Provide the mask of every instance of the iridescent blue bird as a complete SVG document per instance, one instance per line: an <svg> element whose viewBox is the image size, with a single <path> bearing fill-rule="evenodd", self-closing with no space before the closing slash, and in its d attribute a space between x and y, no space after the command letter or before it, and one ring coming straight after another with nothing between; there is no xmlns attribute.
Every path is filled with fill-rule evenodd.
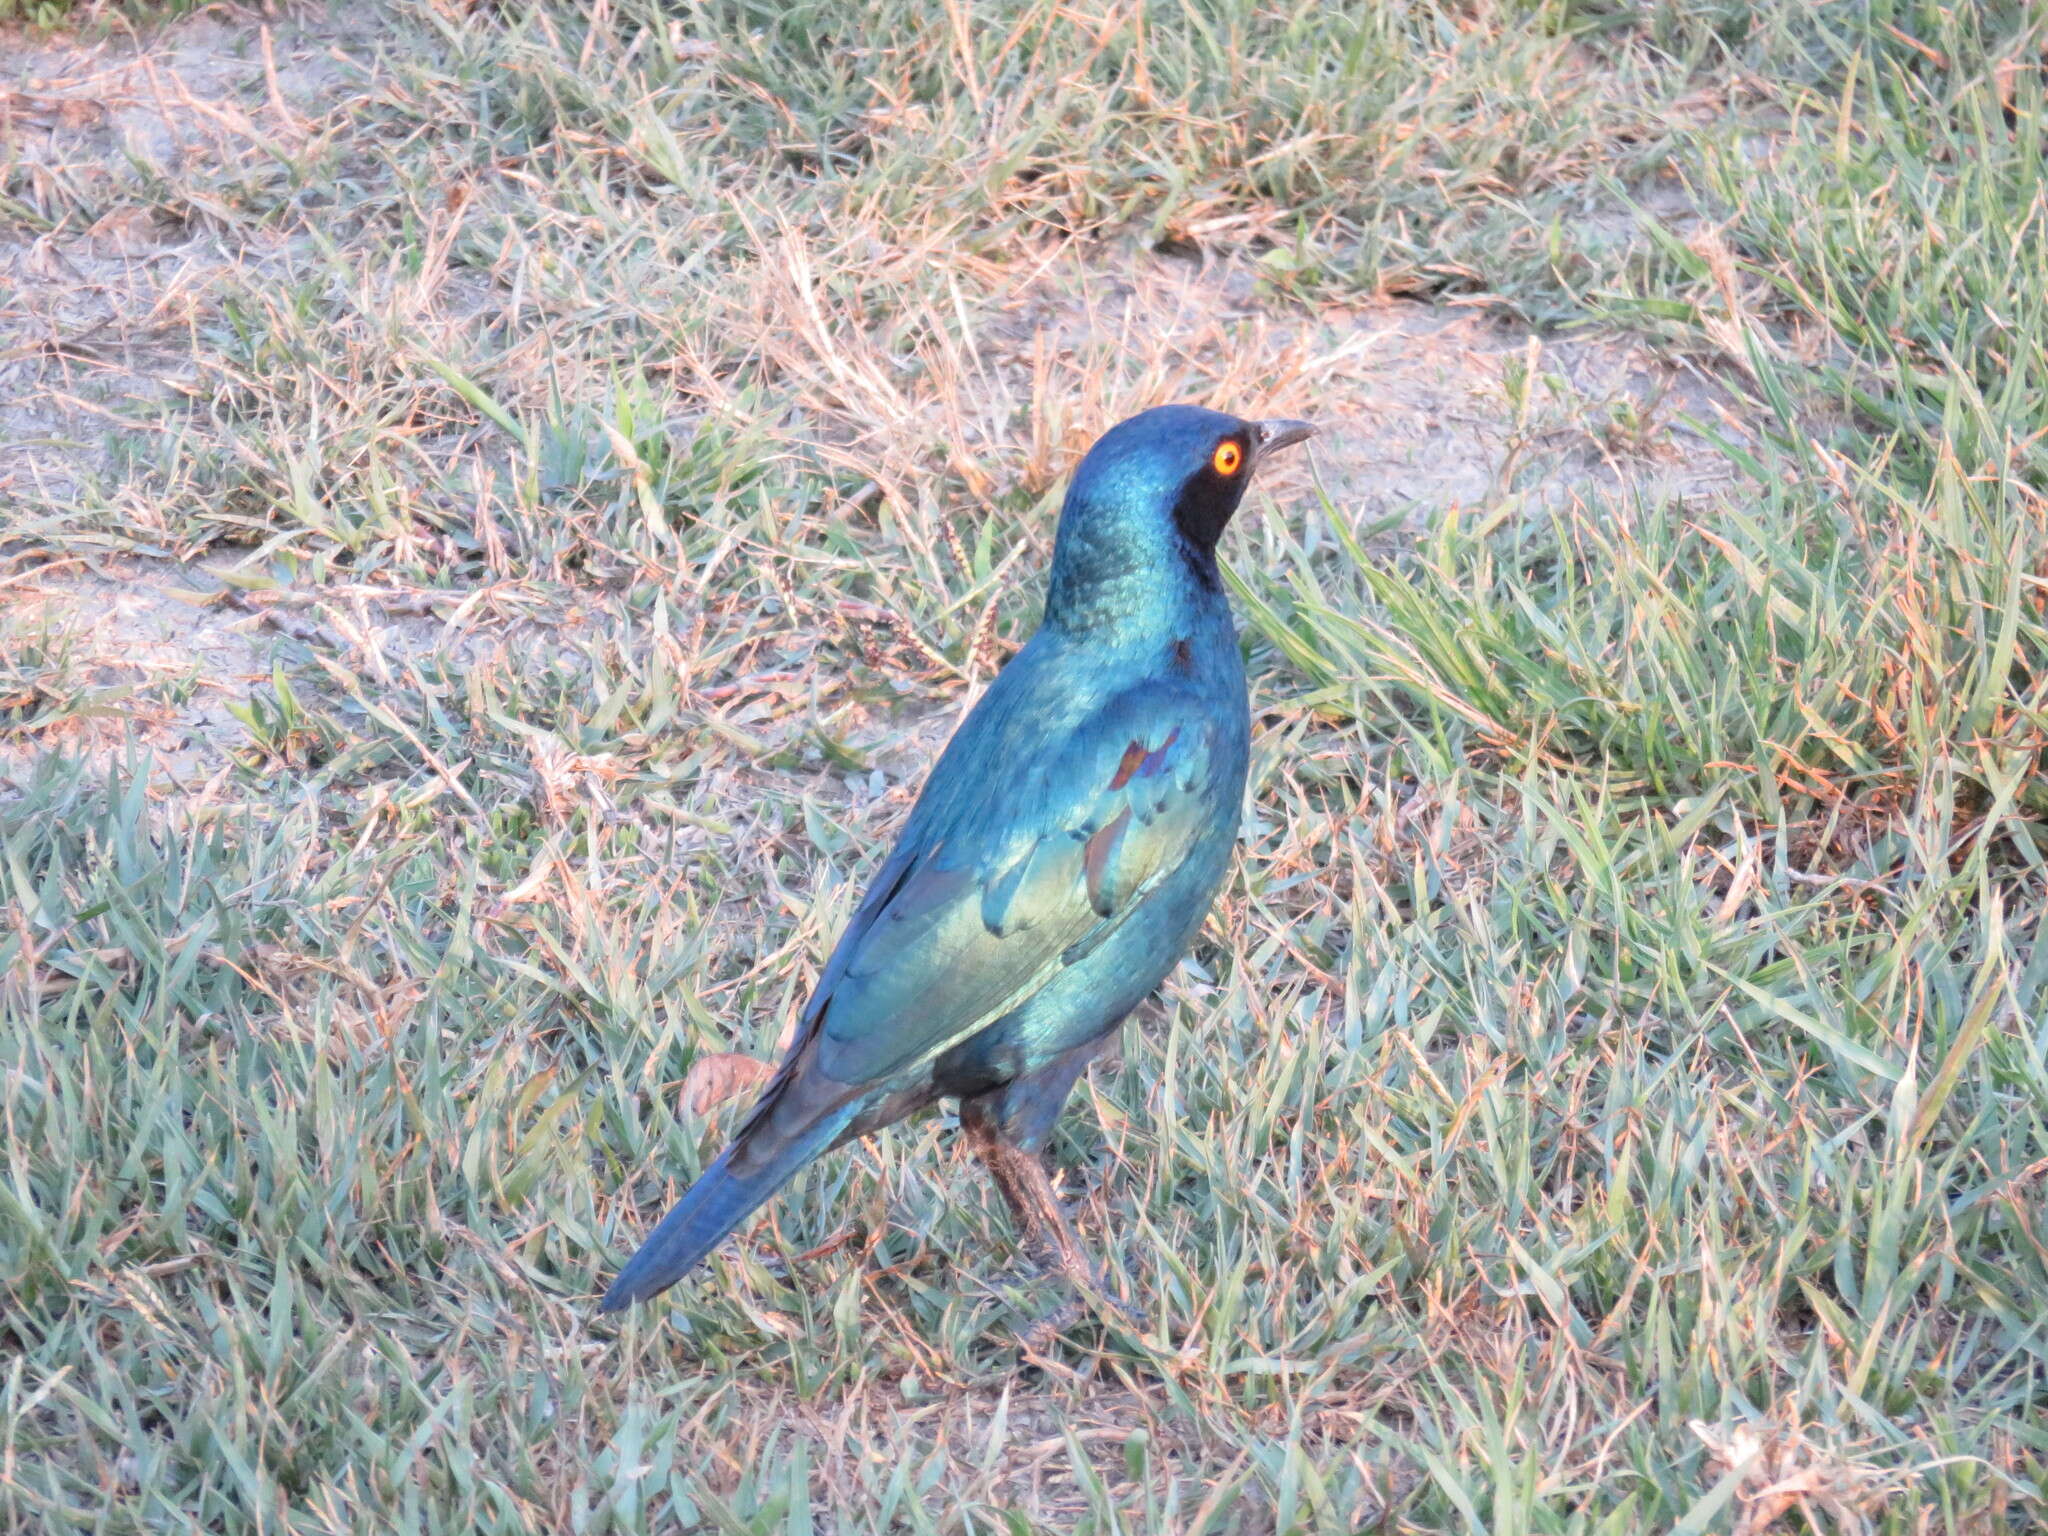
<svg viewBox="0 0 2048 1536"><path fill-rule="evenodd" d="M1248 766L1249 717L1246 681L1215 549L1255 470L1272 453L1311 435L1304 421L1252 421L1189 406L1165 406L1127 419L1099 439L1078 467L1060 516L1042 624L960 725L825 967L785 1059L729 1146L657 1226L606 1293L601 1309L614 1312L669 1288L809 1160L946 1096L959 1099L962 1126L994 1177L1022 1236L1071 1281L1086 1285L1092 1272L1063 1214L1041 1157L1063 1102L1089 1060L1190 945L1226 872Z"/></svg>

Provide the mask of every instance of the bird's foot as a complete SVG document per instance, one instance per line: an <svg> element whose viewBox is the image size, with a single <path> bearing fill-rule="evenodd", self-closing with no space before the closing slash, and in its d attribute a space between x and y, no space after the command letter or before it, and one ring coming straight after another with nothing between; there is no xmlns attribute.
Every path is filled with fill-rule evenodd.
<svg viewBox="0 0 2048 1536"><path fill-rule="evenodd" d="M1045 1353L1064 1333L1092 1313L1103 1323L1120 1327L1134 1334L1143 1333L1143 1318L1109 1289L1103 1277L1085 1263L1076 1265L1071 1254L1063 1253L1056 1244L1047 1242L1029 1260L1040 1273L1058 1283L1066 1292L1066 1298L1023 1330L1018 1337L1026 1353Z"/></svg>
<svg viewBox="0 0 2048 1536"><path fill-rule="evenodd" d="M1052 1309L1020 1329L1015 1337L1025 1359L1042 1359L1051 1355L1066 1333L1092 1314L1106 1326L1116 1326L1142 1338L1143 1321L1133 1309L1119 1299L1097 1288L1076 1291Z"/></svg>
<svg viewBox="0 0 2048 1536"><path fill-rule="evenodd" d="M1142 1334L1145 1327L1144 1319L1136 1309L1108 1290L1100 1280L1096 1278L1083 1296L1100 1318L1113 1322L1134 1335Z"/></svg>
<svg viewBox="0 0 2048 1536"><path fill-rule="evenodd" d="M1073 1296L1021 1330L1018 1335L1019 1346L1025 1358L1050 1356L1066 1331L1081 1320L1087 1309L1086 1304L1080 1296Z"/></svg>

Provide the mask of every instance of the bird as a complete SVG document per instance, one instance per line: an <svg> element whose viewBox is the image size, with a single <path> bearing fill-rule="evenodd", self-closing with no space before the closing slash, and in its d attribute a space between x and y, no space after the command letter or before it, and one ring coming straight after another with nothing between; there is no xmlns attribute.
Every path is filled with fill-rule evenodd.
<svg viewBox="0 0 2048 1536"><path fill-rule="evenodd" d="M617 1312L672 1287L809 1161L943 1099L958 1100L960 1128L1006 1203L1023 1251L1081 1289L1095 1274L1063 1213L1044 1155L1068 1092L1131 1011L1157 987L1192 943L1225 877L1239 822L1250 751L1247 679L1216 550L1257 468L1316 429L1305 420L1252 420L1180 403L1150 408L1111 427L1081 459L1061 506L1040 627L990 682L934 765L896 841L831 952L780 1064L724 1150L662 1218L602 1296L600 1311Z"/></svg>

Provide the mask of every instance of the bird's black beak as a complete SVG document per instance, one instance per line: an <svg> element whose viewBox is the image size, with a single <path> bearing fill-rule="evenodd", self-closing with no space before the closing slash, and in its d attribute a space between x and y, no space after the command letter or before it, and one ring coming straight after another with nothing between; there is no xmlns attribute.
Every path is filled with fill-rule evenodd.
<svg viewBox="0 0 2048 1536"><path fill-rule="evenodd" d="M1255 464L1263 461L1269 454L1307 439L1315 433L1316 427L1308 421L1289 419L1269 419L1255 422L1252 427L1253 459Z"/></svg>

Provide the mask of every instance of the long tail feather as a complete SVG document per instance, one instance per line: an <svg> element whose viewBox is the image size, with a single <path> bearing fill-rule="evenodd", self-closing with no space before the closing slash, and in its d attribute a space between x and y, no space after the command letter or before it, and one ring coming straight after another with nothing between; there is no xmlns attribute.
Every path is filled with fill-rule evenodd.
<svg viewBox="0 0 2048 1536"><path fill-rule="evenodd" d="M658 1294L679 1280L806 1163L827 1149L852 1118L858 1106L852 1104L812 1122L765 1155L757 1140L743 1135L703 1173L655 1228L606 1292L599 1310L609 1314ZM743 1161L744 1171L734 1172L735 1160Z"/></svg>

